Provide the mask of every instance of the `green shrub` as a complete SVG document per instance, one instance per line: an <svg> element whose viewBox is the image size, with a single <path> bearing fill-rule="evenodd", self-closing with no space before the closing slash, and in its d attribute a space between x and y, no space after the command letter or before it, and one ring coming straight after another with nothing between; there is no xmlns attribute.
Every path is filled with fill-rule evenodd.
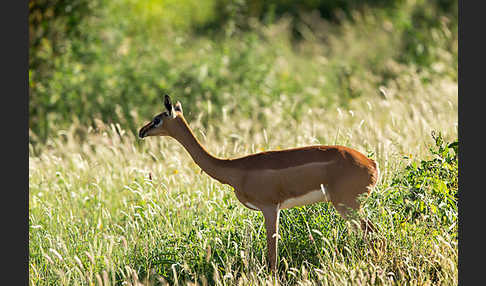
<svg viewBox="0 0 486 286"><path fill-rule="evenodd" d="M393 218L391 227L398 227L408 225L421 225L427 227L430 232L436 235L446 233L457 238L458 166L457 150L458 142L445 143L440 133L432 133L435 145L429 148L432 158L418 161L413 161L406 166L403 172L395 176L390 185L383 193L376 194L374 205L381 202L387 213ZM411 160L406 156L405 159Z"/></svg>

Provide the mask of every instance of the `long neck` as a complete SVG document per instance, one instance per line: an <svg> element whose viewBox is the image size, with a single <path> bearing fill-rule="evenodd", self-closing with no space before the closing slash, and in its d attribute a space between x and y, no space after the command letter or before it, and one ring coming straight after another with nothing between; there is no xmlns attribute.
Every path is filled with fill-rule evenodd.
<svg viewBox="0 0 486 286"><path fill-rule="evenodd" d="M200 143L194 135L192 131L183 117L177 117L176 120L178 121L172 136L176 140L183 145L197 165L211 177L225 184L230 184L234 179L235 173L230 164L230 160L219 159L210 154Z"/></svg>

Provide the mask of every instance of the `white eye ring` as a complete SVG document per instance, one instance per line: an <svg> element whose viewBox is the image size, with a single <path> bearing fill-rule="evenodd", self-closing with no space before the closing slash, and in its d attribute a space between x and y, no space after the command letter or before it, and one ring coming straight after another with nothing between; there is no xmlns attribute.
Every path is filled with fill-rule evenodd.
<svg viewBox="0 0 486 286"><path fill-rule="evenodd" d="M155 118L153 122L154 122L154 126L157 127L161 125L162 123L162 119L161 119L157 117L158 118Z"/></svg>

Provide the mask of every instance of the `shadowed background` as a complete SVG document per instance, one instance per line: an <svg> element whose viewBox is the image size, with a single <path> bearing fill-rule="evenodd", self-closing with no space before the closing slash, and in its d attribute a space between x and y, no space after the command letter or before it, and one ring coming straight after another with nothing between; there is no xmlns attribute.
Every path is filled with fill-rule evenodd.
<svg viewBox="0 0 486 286"><path fill-rule="evenodd" d="M75 119L81 121L83 126L93 125L96 117L106 123L117 122L134 133L140 124L140 114L145 119L157 110L152 107L161 105L162 92L167 92L185 104L189 121L203 111L203 120L222 117L223 111L230 115L259 118L265 106L280 102L292 118L298 118L301 111L314 107L326 108L347 107L352 99L362 96L380 97L380 87L384 88L408 69L420 71L419 80L426 83L438 76L457 80L457 0L417 1L386 1L378 0L356 1L249 1L225 1L221 0L191 1L154 0L134 1L75 0L71 1L38 0L29 2L30 49L29 54L29 123L31 142L43 141L56 128L69 126Z"/></svg>

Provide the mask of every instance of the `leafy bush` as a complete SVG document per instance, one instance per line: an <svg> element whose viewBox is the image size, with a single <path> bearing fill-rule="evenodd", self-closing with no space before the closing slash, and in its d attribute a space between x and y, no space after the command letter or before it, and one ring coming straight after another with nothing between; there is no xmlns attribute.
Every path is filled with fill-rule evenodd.
<svg viewBox="0 0 486 286"><path fill-rule="evenodd" d="M393 218L393 223L388 227L398 226L423 225L427 227L432 234L442 234L447 233L457 238L458 166L457 150L458 142L445 143L441 134L432 133L435 145L429 148L432 158L427 160L413 161L407 165L402 173L395 176L390 185L383 193L375 193L371 204L375 207L381 203L385 212Z"/></svg>

